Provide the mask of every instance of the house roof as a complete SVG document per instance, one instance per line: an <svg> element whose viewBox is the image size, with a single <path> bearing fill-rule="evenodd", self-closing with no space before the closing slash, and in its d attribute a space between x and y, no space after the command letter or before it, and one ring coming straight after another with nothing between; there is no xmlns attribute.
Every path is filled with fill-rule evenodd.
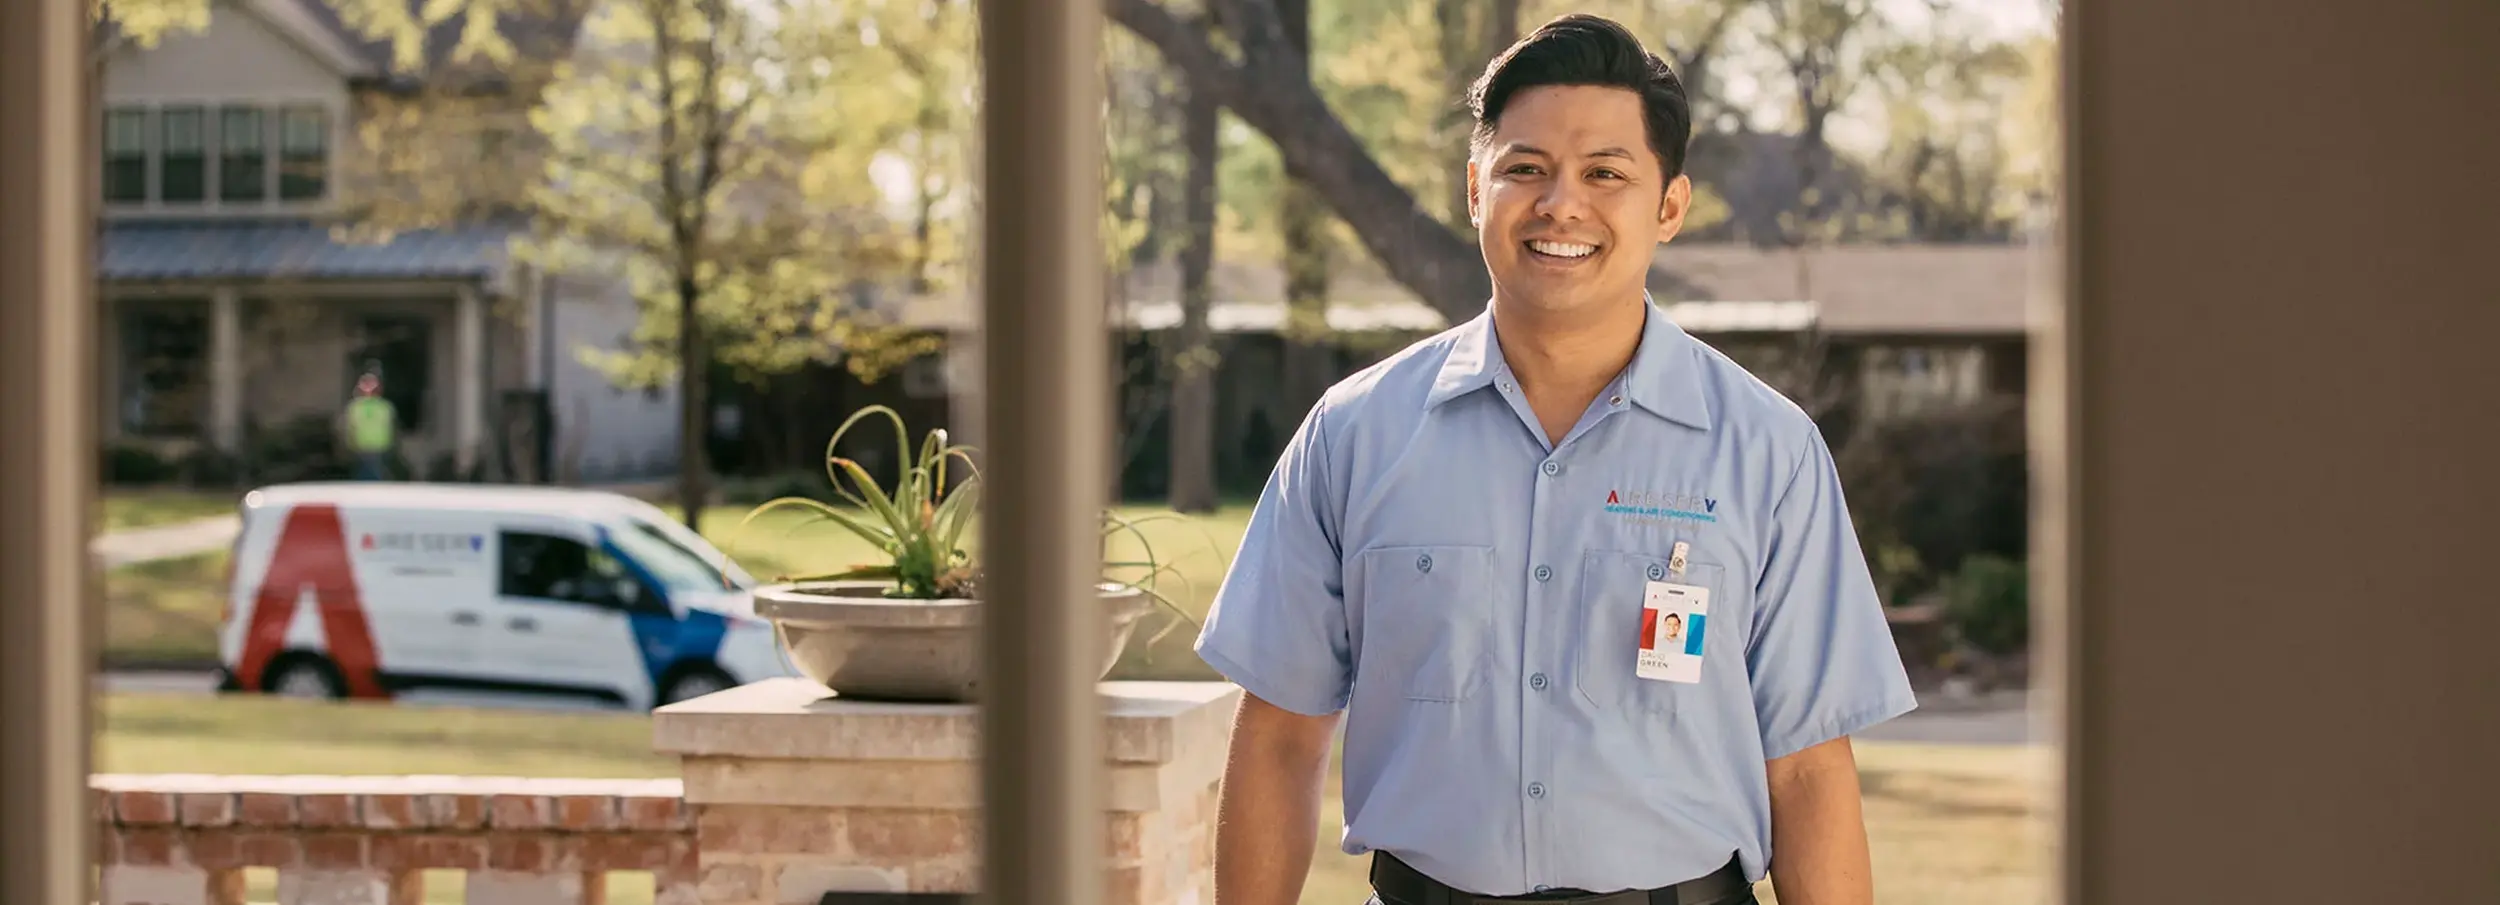
<svg viewBox="0 0 2500 905"><path fill-rule="evenodd" d="M588 8L588 0L543 0L523 10L498 12L495 27L502 38L513 46L519 58L552 61L568 51ZM394 48L389 40L372 40L342 19L332 0L254 0L272 13L272 21L291 22L318 34L354 55L364 76L383 77L394 72ZM424 39L425 72L432 73L446 66L466 27L466 15L454 15L428 26ZM421 11L427 0L408 0L412 11Z"/></svg>
<svg viewBox="0 0 2500 905"><path fill-rule="evenodd" d="M1840 335L2023 335L2041 251L2021 246L1856 246L1804 249L1764 249L1736 243L1670 243L1659 250L1655 264L1682 285L1652 287L1653 294L1679 324L1697 333L1788 332L1816 326ZM1333 330L1430 332L1444 327L1447 320L1369 262L1342 262L1331 276L1329 321ZM1212 267L1210 326L1218 332L1263 332L1280 328L1285 316L1284 274L1280 266L1228 260ZM1162 262L1133 269L1121 281L1122 302L1113 313L1124 326L1153 331L1179 323L1179 279L1175 265ZM928 329L967 330L978 327L977 299L955 296L917 299L899 308L902 321Z"/></svg>
<svg viewBox="0 0 2500 905"><path fill-rule="evenodd" d="M251 221L115 222L104 227L100 243L99 278L109 282L200 280L479 280L496 278L504 267L509 230L500 226L406 232L378 242L357 241L335 234L329 226L308 221Z"/></svg>

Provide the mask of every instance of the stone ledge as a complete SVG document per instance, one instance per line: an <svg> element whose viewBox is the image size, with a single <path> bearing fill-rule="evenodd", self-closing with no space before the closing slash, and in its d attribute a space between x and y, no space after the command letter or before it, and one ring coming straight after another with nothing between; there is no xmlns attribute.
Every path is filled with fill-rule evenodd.
<svg viewBox="0 0 2500 905"><path fill-rule="evenodd" d="M758 682L659 709L654 716L654 748L661 753L681 756L844 761L978 761L978 704L920 704L848 701L833 696L824 686L804 679L782 678ZM1223 682L1100 682L1106 722L1105 755L1114 764L1156 764L1213 759L1220 764L1239 687Z"/></svg>

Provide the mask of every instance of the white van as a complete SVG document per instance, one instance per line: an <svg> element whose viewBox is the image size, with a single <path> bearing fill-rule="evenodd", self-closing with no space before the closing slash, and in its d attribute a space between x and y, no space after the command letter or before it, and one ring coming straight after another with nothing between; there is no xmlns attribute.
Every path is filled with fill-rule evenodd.
<svg viewBox="0 0 2500 905"><path fill-rule="evenodd" d="M558 696L641 710L770 677L794 675L769 624L753 615L753 578L702 538L651 504L615 493L534 487L370 483L308 483L267 487L246 494L219 647L222 688L302 696L388 698L421 691Z"/></svg>

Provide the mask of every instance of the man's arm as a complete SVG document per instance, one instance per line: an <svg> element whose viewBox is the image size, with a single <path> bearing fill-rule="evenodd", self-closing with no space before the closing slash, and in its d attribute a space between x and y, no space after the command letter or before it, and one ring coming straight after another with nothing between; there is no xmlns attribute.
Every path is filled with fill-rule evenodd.
<svg viewBox="0 0 2500 905"><path fill-rule="evenodd" d="M1216 838L1215 905L1294 905L1298 900L1315 851L1320 802L1338 715L1308 716L1288 711L1245 692L1236 714L1226 769L1221 784Z"/></svg>
<svg viewBox="0 0 2500 905"><path fill-rule="evenodd" d="M1772 816L1773 856L1769 871L1780 905L1873 905L1870 855L1862 815L1860 786L1849 739L1843 736L1767 762L1767 775Z"/></svg>

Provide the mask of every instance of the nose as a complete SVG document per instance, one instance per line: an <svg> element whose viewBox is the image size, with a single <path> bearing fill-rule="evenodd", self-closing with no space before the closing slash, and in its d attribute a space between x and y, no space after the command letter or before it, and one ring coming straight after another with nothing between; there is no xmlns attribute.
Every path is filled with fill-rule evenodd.
<svg viewBox="0 0 2500 905"><path fill-rule="evenodd" d="M1548 179L1533 211L1541 219L1556 222L1576 222L1586 219L1588 208L1588 188L1577 179L1567 178Z"/></svg>

